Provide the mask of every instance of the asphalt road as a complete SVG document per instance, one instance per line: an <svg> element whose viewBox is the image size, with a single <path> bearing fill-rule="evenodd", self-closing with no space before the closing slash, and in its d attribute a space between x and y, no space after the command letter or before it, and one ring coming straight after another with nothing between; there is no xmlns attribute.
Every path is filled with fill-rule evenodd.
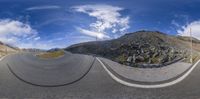
<svg viewBox="0 0 200 99"><path fill-rule="evenodd" d="M144 89L125 86L118 83L111 78L97 60L95 60L91 68L90 68L88 73L83 77L79 80L73 83L64 86L54 87L48 87L36 86L25 82L19 79L10 71L8 66L7 65L7 64L14 65L13 64L10 59L14 60L18 58L22 60L23 59L23 57L21 58L12 55L8 57L7 57L0 62L0 98L17 99L199 99L200 97L200 64L196 67L188 77L181 82L169 87L153 89ZM82 61L87 61L88 63L88 58L82 58L81 62ZM67 79L71 77L73 75L65 75ZM81 60L70 60L74 62L78 62ZM47 62L43 61L43 63L36 63L39 64L44 64ZM70 72L71 68L70 70L66 70L66 72ZM70 66L74 67L72 65L68 65L66 66ZM24 54L24 58L26 55L28 54ZM92 61L92 57L90 61L91 63ZM79 57L84 57L80 55ZM52 59L51 61L53 63L54 63ZM17 62L22 64L22 62ZM75 72L79 72L78 70ZM45 72L44 75L46 75L47 76ZM27 80L29 79L24 78ZM55 85L55 82L50 83L54 83ZM85 69L86 70L89 68ZM38 77L37 75L36 78Z"/></svg>
<svg viewBox="0 0 200 99"><path fill-rule="evenodd" d="M92 66L94 62L95 58L91 56L77 54L73 54L67 53L62 57L60 57L56 59L42 59L30 53L22 53L20 54L15 54L6 58L9 69L15 76L21 80L30 84L41 86L45 86L52 87L67 85L75 82L80 80L81 79L88 73Z"/></svg>

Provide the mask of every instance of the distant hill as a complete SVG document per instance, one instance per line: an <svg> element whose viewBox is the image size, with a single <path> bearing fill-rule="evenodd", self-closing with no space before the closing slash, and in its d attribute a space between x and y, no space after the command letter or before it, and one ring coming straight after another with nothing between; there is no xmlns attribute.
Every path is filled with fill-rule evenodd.
<svg viewBox="0 0 200 99"><path fill-rule="evenodd" d="M132 66L137 66L145 64L150 64L159 65L168 64L179 60L184 58L188 58L190 53L190 44L189 40L185 37L181 37L171 36L161 32L155 31L137 31L137 32L125 34L125 35L120 37L116 39L103 41L96 41L77 44L65 48L65 50L69 51L73 53L91 54L96 55L107 58L120 63ZM197 39L193 39L196 44L200 45L199 41ZM200 47L193 51L197 53L198 49L200 49ZM197 57L195 56L194 60Z"/></svg>
<svg viewBox="0 0 200 99"><path fill-rule="evenodd" d="M47 50L45 50L34 48L24 48L20 50L23 50L21 51L28 52L43 52Z"/></svg>
<svg viewBox="0 0 200 99"><path fill-rule="evenodd" d="M191 38L186 36L178 36L177 38L181 40L191 42ZM200 43L200 40L197 39L193 37L192 40L193 43Z"/></svg>
<svg viewBox="0 0 200 99"><path fill-rule="evenodd" d="M46 52L53 52L63 50L59 48L53 48L51 49L50 49Z"/></svg>
<svg viewBox="0 0 200 99"><path fill-rule="evenodd" d="M192 38L193 45L193 49L200 52L200 40L196 39L197 38ZM191 46L191 38L189 37L182 36L178 36L177 38L184 41L185 44Z"/></svg>

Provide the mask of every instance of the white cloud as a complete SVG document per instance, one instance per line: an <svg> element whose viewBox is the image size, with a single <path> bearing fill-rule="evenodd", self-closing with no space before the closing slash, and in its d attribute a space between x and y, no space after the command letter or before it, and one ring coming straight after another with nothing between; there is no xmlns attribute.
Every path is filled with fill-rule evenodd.
<svg viewBox="0 0 200 99"><path fill-rule="evenodd" d="M1 36L0 39L0 41L5 43L14 45L19 39L15 37L7 37Z"/></svg>
<svg viewBox="0 0 200 99"><path fill-rule="evenodd" d="M1 19L0 22L0 36L5 35L3 36L7 35L11 35L20 36L26 37L28 35L32 34L36 34L37 32L37 31L31 28L30 25L22 23L22 22L14 20L6 19Z"/></svg>
<svg viewBox="0 0 200 99"><path fill-rule="evenodd" d="M36 10L40 10L53 9L60 9L62 7L55 5L46 5L42 6L36 6L25 9L28 11Z"/></svg>
<svg viewBox="0 0 200 99"><path fill-rule="evenodd" d="M178 35L185 36L190 36L190 27L192 31L192 36L200 40L200 20L196 21L195 21L188 24L184 26L182 26L182 28L178 30L177 29Z"/></svg>
<svg viewBox="0 0 200 99"><path fill-rule="evenodd" d="M179 25L174 19L173 21L172 19L171 24L177 27L180 27L180 23Z"/></svg>
<svg viewBox="0 0 200 99"><path fill-rule="evenodd" d="M123 8L109 5L82 5L80 6L76 6L72 7L75 11L87 14L92 17L95 17L97 19L96 22L90 24L89 26L91 31L97 32L102 34L106 34L106 31L111 31L113 33L122 33L126 31L129 27L129 16L123 17L122 16L119 11L125 10Z"/></svg>
<svg viewBox="0 0 200 99"><path fill-rule="evenodd" d="M37 37L33 39L36 40L36 41L40 39L40 37Z"/></svg>
<svg viewBox="0 0 200 99"><path fill-rule="evenodd" d="M26 41L26 40L31 41L32 39L39 40L39 37L37 36L38 32L36 30L32 29L30 25L16 20L6 19L0 19L0 41L13 45L17 46ZM21 47L23 46L18 46Z"/></svg>
<svg viewBox="0 0 200 99"><path fill-rule="evenodd" d="M106 39L111 38L103 33L97 32L96 32L84 29L80 28L77 28L80 32L84 34L89 36L93 37L97 38L96 37L100 39Z"/></svg>

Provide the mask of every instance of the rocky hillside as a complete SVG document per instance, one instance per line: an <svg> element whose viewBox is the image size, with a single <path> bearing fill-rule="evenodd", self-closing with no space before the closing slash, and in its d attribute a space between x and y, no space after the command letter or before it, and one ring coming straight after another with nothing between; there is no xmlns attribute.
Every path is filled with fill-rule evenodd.
<svg viewBox="0 0 200 99"><path fill-rule="evenodd" d="M186 36L178 36L177 38L184 41L191 42L191 38ZM192 42L195 43L200 43L200 40L196 39L197 38L192 38Z"/></svg>
<svg viewBox="0 0 200 99"><path fill-rule="evenodd" d="M123 64L131 66L144 66L146 65L151 66L149 65L156 66L161 66L169 64L177 61L183 59L188 58L190 55L190 42L185 38L172 36L156 31L140 31L133 33L129 33L117 39L110 40L106 41L86 42L87 43L76 44L66 48L65 50L70 51L74 53L91 54L96 55L107 58L120 63ZM197 39L193 39L195 40L195 44L199 44L200 45L199 41ZM196 52L198 51L193 51Z"/></svg>
<svg viewBox="0 0 200 99"><path fill-rule="evenodd" d="M4 43L0 42L0 57L4 56L10 53L15 53L19 51L19 49L17 48Z"/></svg>

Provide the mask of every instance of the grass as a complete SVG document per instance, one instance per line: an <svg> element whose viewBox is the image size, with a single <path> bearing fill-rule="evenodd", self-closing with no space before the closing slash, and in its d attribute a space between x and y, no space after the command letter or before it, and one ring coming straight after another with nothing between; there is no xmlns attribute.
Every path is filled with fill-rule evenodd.
<svg viewBox="0 0 200 99"><path fill-rule="evenodd" d="M37 55L38 57L46 59L55 58L57 58L62 56L66 53L64 51L60 50L61 51L48 52L42 53Z"/></svg>
<svg viewBox="0 0 200 99"><path fill-rule="evenodd" d="M12 53L16 53L18 51L14 52L10 51L6 52L5 50L1 50L0 48L0 58L4 56Z"/></svg>
<svg viewBox="0 0 200 99"><path fill-rule="evenodd" d="M196 63L200 58L200 53L196 52L193 52L192 57L193 64L194 63ZM191 58L190 55L187 55L186 59L182 62L192 63L190 61Z"/></svg>
<svg viewBox="0 0 200 99"><path fill-rule="evenodd" d="M123 55L118 56L115 60L116 60L120 63L122 64L122 63L126 62L127 57L123 54Z"/></svg>

